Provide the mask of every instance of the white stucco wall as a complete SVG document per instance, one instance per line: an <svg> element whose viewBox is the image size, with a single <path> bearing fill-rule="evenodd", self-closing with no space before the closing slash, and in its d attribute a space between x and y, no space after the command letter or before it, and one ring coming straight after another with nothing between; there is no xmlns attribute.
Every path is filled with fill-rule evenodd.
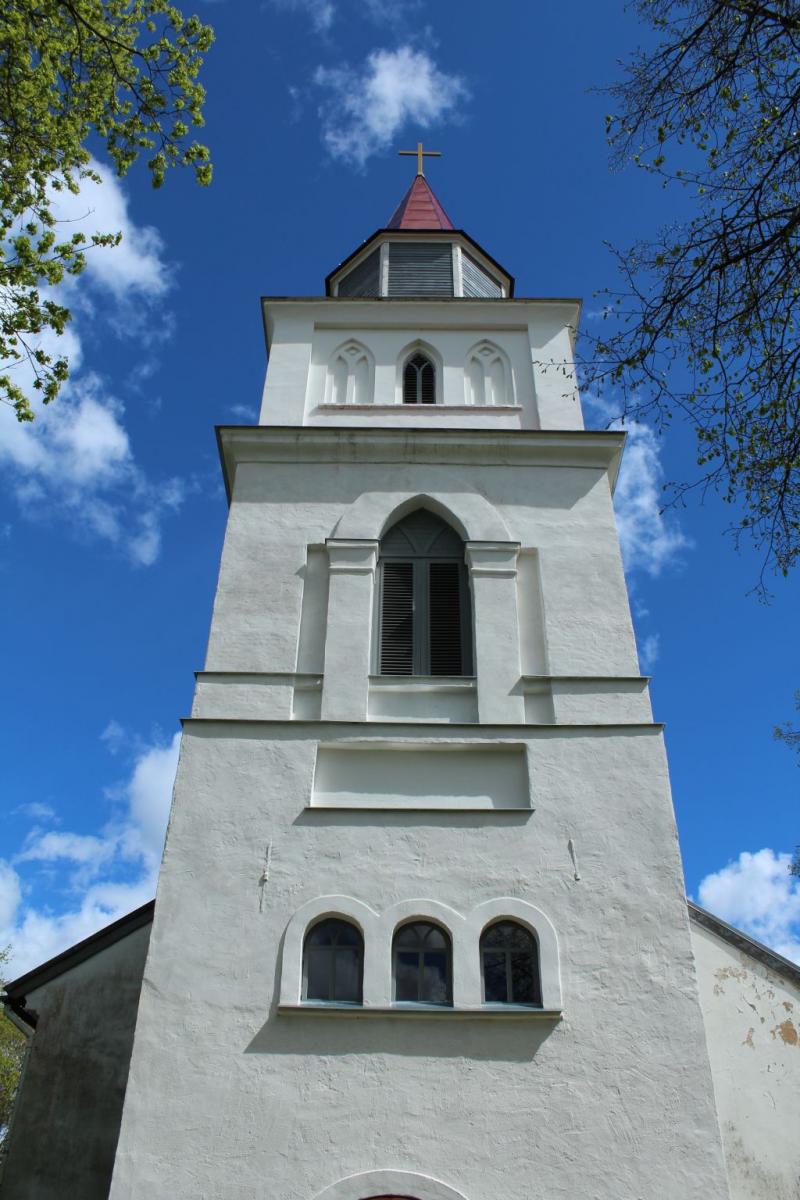
<svg viewBox="0 0 800 1200"><path fill-rule="evenodd" d="M797 1200L800 1191L800 985L693 921L692 941L732 1200Z"/></svg>
<svg viewBox="0 0 800 1200"><path fill-rule="evenodd" d="M343 300L276 300L265 300L271 362L265 383L260 422L271 425L365 426L378 421L384 427L432 427L507 429L581 429L583 423L573 364L574 357L569 326L577 321L577 305L569 301L515 300L426 302ZM326 376L336 350L354 341L366 348L371 360L372 392L368 405L327 404ZM465 384L465 367L471 350L486 340L500 349L510 369L505 406L471 406ZM419 344L437 365L437 404L429 406L402 405L401 367L410 349Z"/></svg>
<svg viewBox="0 0 800 1200"><path fill-rule="evenodd" d="M270 361L260 428L221 431L231 505L206 663L184 733L111 1198L354 1200L392 1192L419 1200L547 1200L586 1194L596 1200L724 1200L728 1193L696 984L663 742L639 672L610 496L621 436L584 432L568 371L570 303L337 301L268 302ZM380 537L393 520L421 504L450 522L465 542L477 667L471 680L382 679L376 675L374 600ZM396 354L411 334L427 340L442 359L445 403L427 408L379 404L355 414L324 412L322 366L334 345L355 334L370 349L378 388L395 386ZM299 962L303 914L361 913L366 946L364 1007L337 1013L301 1002ZM482 916L508 910L540 936L544 1009L496 1013L481 1002L477 957ZM393 1006L389 965L390 940L397 915L438 918L452 932L454 1007L430 1013ZM457 403L465 348L480 337L495 338L514 365L518 410L472 411Z"/></svg>

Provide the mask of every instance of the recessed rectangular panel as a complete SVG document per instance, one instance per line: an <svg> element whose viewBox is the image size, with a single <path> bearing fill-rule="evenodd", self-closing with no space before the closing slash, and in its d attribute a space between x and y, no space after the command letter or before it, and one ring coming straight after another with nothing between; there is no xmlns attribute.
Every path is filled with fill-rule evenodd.
<svg viewBox="0 0 800 1200"><path fill-rule="evenodd" d="M318 749L311 807L332 808L466 810L530 809L531 803L525 747L521 745L477 745L413 743L397 743L329 745L321 744Z"/></svg>

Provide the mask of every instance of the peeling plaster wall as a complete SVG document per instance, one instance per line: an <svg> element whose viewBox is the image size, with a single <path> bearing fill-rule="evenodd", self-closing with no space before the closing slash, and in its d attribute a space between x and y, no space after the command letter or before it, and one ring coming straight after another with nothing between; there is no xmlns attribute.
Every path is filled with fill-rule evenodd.
<svg viewBox="0 0 800 1200"><path fill-rule="evenodd" d="M692 922L692 941L732 1200L796 1200L800 1195L800 988L704 927Z"/></svg>
<svg viewBox="0 0 800 1200"><path fill-rule="evenodd" d="M0 1188L4 1200L107 1200L128 1073L139 996L150 931L148 923L27 995L27 1006L39 1017L13 1121L8 1157Z"/></svg>

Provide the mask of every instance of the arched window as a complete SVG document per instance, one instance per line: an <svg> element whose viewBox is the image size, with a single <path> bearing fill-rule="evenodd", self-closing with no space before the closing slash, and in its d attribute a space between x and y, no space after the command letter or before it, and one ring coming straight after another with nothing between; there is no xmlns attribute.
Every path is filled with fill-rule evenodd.
<svg viewBox="0 0 800 1200"><path fill-rule="evenodd" d="M312 926L305 938L303 962L303 1000L315 1001L362 1004L362 991L364 947L361 932L350 922L335 918L327 918Z"/></svg>
<svg viewBox="0 0 800 1200"><path fill-rule="evenodd" d="M537 943L532 933L516 921L500 920L488 926L483 932L480 944L481 968L483 983L483 998L486 1003L503 1003L534 1006L541 1006L541 992Z"/></svg>
<svg viewBox="0 0 800 1200"><path fill-rule="evenodd" d="M395 933L393 948L394 992L396 1002L426 1003L445 1006L452 1005L452 956L451 941L447 932L439 926L426 921L413 921L401 926Z"/></svg>
<svg viewBox="0 0 800 1200"><path fill-rule="evenodd" d="M427 355L419 351L409 358L403 370L403 404L434 404L436 400L435 369L433 362Z"/></svg>
<svg viewBox="0 0 800 1200"><path fill-rule="evenodd" d="M380 591L379 672L383 675L466 675L472 672L471 617L464 545L457 532L427 509L419 509L401 520L386 533L381 541L378 578Z"/></svg>

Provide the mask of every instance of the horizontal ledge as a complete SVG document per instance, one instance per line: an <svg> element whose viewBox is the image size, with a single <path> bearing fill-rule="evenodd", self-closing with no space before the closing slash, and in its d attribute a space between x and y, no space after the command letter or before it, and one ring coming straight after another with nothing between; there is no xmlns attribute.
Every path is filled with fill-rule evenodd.
<svg viewBox="0 0 800 1200"><path fill-rule="evenodd" d="M401 411L415 416L418 412L434 413L451 412L459 414L474 412L485 414L498 413L514 413L522 411L522 405L476 405L437 403L431 404L406 404L402 402L384 404L320 404L310 411L321 414L328 413L364 412L375 411L383 414Z"/></svg>
<svg viewBox="0 0 800 1200"><path fill-rule="evenodd" d="M374 803L356 804L330 804L318 803L305 806L305 812L344 812L392 813L401 812L470 814L475 813L497 815L513 814L518 816L522 813L532 815L535 810L532 806L498 806L478 804L473 805L453 804L448 805L432 803L426 804L378 804Z"/></svg>
<svg viewBox="0 0 800 1200"><path fill-rule="evenodd" d="M195 679L199 682L221 682L232 681L240 683L251 682L270 684L280 686L321 687L323 677L321 673L284 672L228 671L194 671Z"/></svg>
<svg viewBox="0 0 800 1200"><path fill-rule="evenodd" d="M364 731L377 730L382 725L390 726L394 732L389 736L396 737L396 730L403 727L420 731L426 738L433 735L424 734L424 730L446 728L451 742L457 729L464 729L464 740L474 743L482 740L475 735L477 730L489 735L502 731L501 737L518 740L525 730L555 734L568 731L629 731L664 732L664 722L521 722L507 723L453 722L442 723L423 720L377 718L356 720L304 719L271 717L267 718L209 717L183 716L180 720L181 724L268 725L291 727L355 728ZM379 738L380 734L376 731L374 737Z"/></svg>
<svg viewBox="0 0 800 1200"><path fill-rule="evenodd" d="M444 1020L451 1019L508 1020L539 1020L560 1021L563 1017L563 1009L541 1009L510 1005L506 1007L461 1007L397 1005L387 1006L365 1006L326 1004L279 1005L277 1010L280 1015L297 1016L362 1018L367 1017L383 1017Z"/></svg>

